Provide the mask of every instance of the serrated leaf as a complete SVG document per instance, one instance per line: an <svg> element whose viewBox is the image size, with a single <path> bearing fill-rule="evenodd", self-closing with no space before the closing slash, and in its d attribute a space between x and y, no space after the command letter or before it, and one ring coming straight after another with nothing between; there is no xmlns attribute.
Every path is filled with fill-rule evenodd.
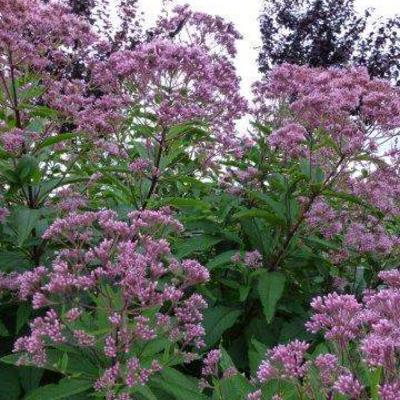
<svg viewBox="0 0 400 400"><path fill-rule="evenodd" d="M186 376L180 372L172 368L165 368L160 374L160 376L157 376L152 379L152 382L157 386L164 390L168 393L174 396L175 400L205 400L208 398L199 391L198 381L194 378L190 378Z"/></svg>
<svg viewBox="0 0 400 400"><path fill-rule="evenodd" d="M10 272L18 270L29 269L30 263L25 254L21 251L2 251L0 254L0 271Z"/></svg>
<svg viewBox="0 0 400 400"><path fill-rule="evenodd" d="M371 400L379 400L379 390L382 373L382 367L379 367L374 370L370 371L369 370L370 376L370 382Z"/></svg>
<svg viewBox="0 0 400 400"><path fill-rule="evenodd" d="M325 249L332 250L336 250L340 249L340 245L336 243L333 241L312 236L310 237L305 237L304 240L307 244L312 245L317 245L321 248L327 250Z"/></svg>
<svg viewBox="0 0 400 400"><path fill-rule="evenodd" d="M223 399L236 400L240 400L245 399L247 394L253 389L253 387L244 375L238 373L235 375L221 380L221 388ZM220 363L221 367L224 372L231 368L236 368L232 360L227 352L224 348L221 348L221 358Z"/></svg>
<svg viewBox="0 0 400 400"><path fill-rule="evenodd" d="M23 400L54 400L67 399L71 396L84 392L92 388L93 383L91 382L80 380L66 379L57 384L52 384L40 387L30 392Z"/></svg>
<svg viewBox="0 0 400 400"><path fill-rule="evenodd" d="M248 345L248 354L250 370L253 375L255 375L258 369L258 368L262 361L265 357L267 346L254 338L253 337Z"/></svg>
<svg viewBox="0 0 400 400"><path fill-rule="evenodd" d="M145 386L137 386L129 390L129 392L137 394L141 394L140 395L147 400L158 400L154 393L153 393L149 387Z"/></svg>
<svg viewBox="0 0 400 400"><path fill-rule="evenodd" d="M21 246L29 236L35 226L40 218L40 210L20 207L13 210L12 215L14 228L16 232L17 240L16 245Z"/></svg>
<svg viewBox="0 0 400 400"><path fill-rule="evenodd" d="M79 134L75 133L64 133L56 136L50 137L45 140L40 144L39 148L45 148L55 144L69 140L74 138Z"/></svg>
<svg viewBox="0 0 400 400"><path fill-rule="evenodd" d="M39 164L38 160L34 157L30 155L25 155L19 160L16 171L18 175L21 182L28 182L32 181L37 183L40 179L40 171Z"/></svg>
<svg viewBox="0 0 400 400"><path fill-rule="evenodd" d="M20 377L20 381L25 393L28 393L35 389L39 387L44 371L43 369L32 367L27 367L23 366L25 367L18 367L18 372Z"/></svg>
<svg viewBox="0 0 400 400"><path fill-rule="evenodd" d="M20 397L21 389L18 378L18 371L16 368L4 365L0 365L0 400L18 400Z"/></svg>
<svg viewBox="0 0 400 400"><path fill-rule="evenodd" d="M285 220L277 215L273 214L270 212L265 210L253 208L254 209L240 211L232 216L234 220L246 218L253 218L253 217L262 219L269 223L273 225L283 225L287 222Z"/></svg>
<svg viewBox="0 0 400 400"><path fill-rule="evenodd" d="M18 307L16 317L16 324L15 333L18 334L22 327L25 325L29 318L31 314L32 310L31 306L27 303L23 303Z"/></svg>
<svg viewBox="0 0 400 400"><path fill-rule="evenodd" d="M95 377L98 373L98 368L90 362L89 358L84 355L79 354L69 353L68 356L68 363L65 373L78 375L83 374L86 376L91 376ZM43 368L49 370L58 372L60 371L59 366L60 360L62 359L64 352L59 350L53 349L47 350L48 362ZM10 354L0 358L0 361L3 363L13 365L17 365L21 354Z"/></svg>
<svg viewBox="0 0 400 400"><path fill-rule="evenodd" d="M169 198L171 199L166 199L161 203L167 205L171 205L178 208L194 208L202 210L206 210L210 208L209 204L201 200L188 198Z"/></svg>
<svg viewBox="0 0 400 400"><path fill-rule="evenodd" d="M243 311L224 306L217 306L212 308L207 309L204 314L204 326L206 331L206 335L205 340L208 347L212 346L220 339L222 335L225 331L233 326Z"/></svg>
<svg viewBox="0 0 400 400"><path fill-rule="evenodd" d="M207 263L207 266L210 270L223 265L231 262L232 257L239 251L236 250L229 250L225 252L220 254L211 260Z"/></svg>
<svg viewBox="0 0 400 400"><path fill-rule="evenodd" d="M262 305L265 316L268 323L271 322L275 314L277 304L283 293L284 288L286 279L285 275L279 272L269 272L265 271L264 273L260 275L258 286L258 291Z"/></svg>
<svg viewBox="0 0 400 400"><path fill-rule="evenodd" d="M9 336L9 332L4 323L0 320L0 337L5 337Z"/></svg>
<svg viewBox="0 0 400 400"><path fill-rule="evenodd" d="M193 236L192 238L179 242L176 246L177 251L176 254L177 257L180 258L186 257L195 252L207 250L216 244L222 241L222 238L208 235L201 235L197 236Z"/></svg>

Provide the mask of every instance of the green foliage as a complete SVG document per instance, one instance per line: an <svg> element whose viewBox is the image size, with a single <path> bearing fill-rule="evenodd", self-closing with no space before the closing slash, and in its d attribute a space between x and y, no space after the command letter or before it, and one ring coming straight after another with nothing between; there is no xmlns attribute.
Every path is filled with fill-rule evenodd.
<svg viewBox="0 0 400 400"><path fill-rule="evenodd" d="M63 379L57 384L52 384L41 387L34 390L29 393L25 398L27 400L54 400L69 399L73 396L87 391L92 387L91 382L71 379Z"/></svg>
<svg viewBox="0 0 400 400"><path fill-rule="evenodd" d="M276 272L265 272L259 276L258 291L263 308L264 314L268 323L270 323L275 315L276 307L278 302L282 296L284 289L285 282L286 278L282 273Z"/></svg>
<svg viewBox="0 0 400 400"><path fill-rule="evenodd" d="M204 326L206 331L206 343L208 347L215 345L220 339L222 335L225 331L233 326L241 314L241 310L234 309L229 307L221 306L217 306L210 308L206 311L205 316Z"/></svg>
<svg viewBox="0 0 400 400"><path fill-rule="evenodd" d="M170 240L173 255L179 259L196 259L208 268L211 281L192 290L206 297L208 308L204 313L205 349L185 349L197 352L200 359L209 350L219 348L221 353L218 373L202 393L199 389L202 362L196 359L188 364L166 337L146 342L132 338L132 348L124 355L139 357L149 366L154 357L163 361L163 370L153 376L146 385L123 388L139 400L242 400L254 389L251 380L269 348L294 339L310 340L312 348L317 347L322 338L312 338L303 326L309 317L309 303L314 296L332 291L335 281L346 281L346 290L361 295L366 286L377 286L377 273L384 268L397 267L398 251L383 256L351 250L345 263L336 263L333 256L344 249L344 234L325 235L307 222L307 214L318 199L323 198L336 210L372 216L391 233L400 235L400 220L387 215L366 200L347 191L343 181L354 172L351 168L354 162L377 163L364 154L348 161L348 170L339 182L311 157L289 160L269 147L267 138L276 127L253 124L255 144L238 158L228 153L219 155L218 165L208 164L207 153L200 150L212 147L216 138L209 127L197 120L161 129L156 117L134 106L125 110L126 119L112 138L124 151L124 156L114 155L99 146L84 132L79 131L55 111L42 103L43 87L40 78L27 72L16 83L20 97L20 109L26 113L26 130L40 137L15 154L0 146L0 203L8 212L0 226L0 274L28 271L40 265L49 266L59 253L60 246L43 239L43 234L49 225L69 212L62 207L63 200L68 200L68 191L85 200L81 210L113 209L124 220L131 211L169 208L183 225L183 233L176 234L161 226L161 233ZM18 300L15 293L1 293L0 322L1 353L0 376L0 400L43 400L104 398L104 393L94 392L93 385L108 366L102 347L91 350L55 344L48 352L48 362L41 368L16 366L20 355L11 352L15 339L29 332L29 322L43 311L33 309L30 302ZM104 343L110 309L121 309L119 293L106 285L94 294L89 292L78 299L94 312L76 323L75 329L85 329ZM272 381L262 387L262 400L271 399L278 386L285 400L300 399L295 384ZM381 369L364 370L360 372L373 400L379 400L378 388L383 378ZM0 122L10 130L21 124L13 110L5 110L0 104ZM315 134L319 146L339 154L339 146L320 128ZM251 182L242 181L236 176L250 168L258 172ZM135 172L131 164L140 159L147 161L150 168ZM258 265L250 265L245 257L255 252L260 256ZM143 310L143 315L154 317L161 307ZM318 388L317 372L309 385ZM232 180L228 188L220 183L226 177ZM155 284L162 286L164 282L161 277ZM324 400L318 392L314 400ZM172 301L163 307L175 307ZM308 143L310 152L316 144Z"/></svg>

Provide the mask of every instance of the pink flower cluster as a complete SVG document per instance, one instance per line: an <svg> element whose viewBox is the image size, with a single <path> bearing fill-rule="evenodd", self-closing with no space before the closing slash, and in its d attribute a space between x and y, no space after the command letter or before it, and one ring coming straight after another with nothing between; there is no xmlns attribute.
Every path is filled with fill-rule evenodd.
<svg viewBox="0 0 400 400"><path fill-rule="evenodd" d="M343 227L341 220L341 215L321 198L316 199L312 205L311 209L307 214L307 221L310 227L317 228L326 239L331 239L342 231Z"/></svg>
<svg viewBox="0 0 400 400"><path fill-rule="evenodd" d="M202 375L206 377L209 376L217 376L218 374L218 364L220 360L221 356L221 351L217 349L218 350L211 350L207 355L203 361Z"/></svg>
<svg viewBox="0 0 400 400"><path fill-rule="evenodd" d="M298 124L294 123L290 123L275 131L269 136L267 140L272 149L278 149L291 158L295 158L301 156L306 156L306 149L305 143L307 139L308 135L307 130L302 126Z"/></svg>
<svg viewBox="0 0 400 400"><path fill-rule="evenodd" d="M173 34L179 36L180 40L188 41L192 45L200 45L212 53L225 53L231 57L236 56L236 41L242 37L232 23L228 23L222 18L218 16L212 16L205 13L191 10L189 5L175 6L172 12L172 17L161 17L158 22L155 34L162 37L169 37Z"/></svg>
<svg viewBox="0 0 400 400"><path fill-rule="evenodd" d="M322 69L288 64L283 64L273 70L266 81L259 82L254 85L255 101L255 112L258 117L265 120L272 113L271 100L276 100L281 107L285 103L288 107L292 118L306 128L310 133L317 129L325 129L341 148L342 151L351 151L361 147L369 140L369 134L358 121L365 121L375 124L386 132L400 126L399 114L400 104L398 97L398 89L392 87L389 82L377 80L371 80L366 70L362 68L343 69L339 68ZM357 116L358 120L354 122L353 116Z"/></svg>
<svg viewBox="0 0 400 400"><path fill-rule="evenodd" d="M242 263L247 266L254 269L260 268L262 265L262 254L257 250L252 250L254 251L249 251L245 253L243 257L242 256L239 252L232 257L232 261L235 263Z"/></svg>
<svg viewBox="0 0 400 400"><path fill-rule="evenodd" d="M254 85L254 107L253 111L257 121L272 126L272 132L266 139L273 150L277 150L283 157L285 161L305 156L313 165L322 167L327 176L341 171L341 176L364 167L358 156L363 157L369 156L378 161L381 155L378 151L379 145L398 136L400 106L399 89L384 81L371 79L364 68L334 68L326 69L286 64L282 64L271 71L267 79ZM370 183L363 183L363 178L355 187L355 193L366 195L372 194L372 202L384 209L393 209L393 194L397 191L396 173L388 166L381 171L381 165L376 173L371 174ZM394 182L394 187L389 189L390 196L385 196L385 190L389 182ZM384 194L384 199L380 201L378 193ZM380 175L384 180L378 181Z"/></svg>
<svg viewBox="0 0 400 400"><path fill-rule="evenodd" d="M361 349L365 360L369 366L376 367L381 366L391 374L395 376L397 371L400 352L399 337L400 339L400 316L399 312L400 302L400 274L398 270L380 272L379 276L389 287L367 295L364 300L365 304L365 309L363 316L370 328L366 336L361 339Z"/></svg>
<svg viewBox="0 0 400 400"><path fill-rule="evenodd" d="M199 121L211 125L218 134L219 139L226 145L232 145L231 134L234 128L234 121L243 115L246 110L246 102L239 94L239 82L233 66L229 60L223 57L211 56L203 47L181 43L175 43L165 39L158 39L151 42L138 46L135 50L119 52L112 55L107 63L95 65L94 78L99 85L110 90L120 90L120 82L127 83L136 89L131 94L131 101L141 106L143 112L151 113L157 117L157 123L163 128L189 121Z"/></svg>
<svg viewBox="0 0 400 400"><path fill-rule="evenodd" d="M311 302L311 306L314 311L314 314L306 326L311 332L315 333L321 330L325 332L325 339L336 341L344 347L351 340L355 339L360 332L360 313L363 305L359 303L353 295L340 295L335 292L323 297L317 297Z"/></svg>
<svg viewBox="0 0 400 400"><path fill-rule="evenodd" d="M12 130L1 134L0 139L3 145L4 150L10 153L17 155L23 150L25 143L25 138L24 131L20 129L16 128Z"/></svg>
<svg viewBox="0 0 400 400"><path fill-rule="evenodd" d="M38 70L43 71L51 65L59 67L71 63L73 56L78 57L86 53L95 38L88 23L72 14L67 6L58 1L43 2L39 0L0 0L0 20L2 21L0 29L0 56L2 60L8 59L6 65L11 63L10 56L14 65L28 65ZM68 50L72 48L77 51L73 54Z"/></svg>
<svg viewBox="0 0 400 400"><path fill-rule="evenodd" d="M352 179L350 183L351 190L353 194L359 196L364 199L384 213L387 216L398 216L400 213L400 180L398 163L395 158L389 167L389 165L375 170L366 177L360 177Z"/></svg>
<svg viewBox="0 0 400 400"><path fill-rule="evenodd" d="M307 394L310 389L307 383L310 378L309 374L317 372L321 392L330 397L334 392L353 399L364 398L368 390L377 390L383 400L397 399L400 382L399 370L400 352L399 340L400 336L400 270L389 270L381 272L379 276L387 286L379 289L366 291L362 302L358 302L354 295L332 293L325 296L315 298L311 304L314 314L306 326L313 334L323 330L327 341L336 354L326 353L320 354L313 359L306 354L310 344L296 340L285 345L279 345L269 350L257 370L257 381L263 384L274 379L285 380L294 383L302 393ZM380 381L376 383L375 389L363 387L359 368L354 366L363 363L373 373L376 368L382 368ZM248 395L248 399L258 399L262 391L256 391Z"/></svg>
<svg viewBox="0 0 400 400"><path fill-rule="evenodd" d="M102 40L85 19L77 16L64 2L53 0L45 2L41 0L0 0L0 87L6 92L2 105L16 115L16 128L1 133L1 141L5 150L17 156L30 149L38 149L41 141L65 132L66 127L69 131L89 133L92 137L115 132L123 117L122 108L126 105L124 96L98 91L93 82L85 77L75 77L75 69L90 70L100 53ZM37 119L42 107L42 113L60 114L60 119L53 118L49 121L41 119L44 128L28 130L33 119ZM16 91L8 91L11 86ZM62 143L58 147L62 148L66 145Z"/></svg>
<svg viewBox="0 0 400 400"><path fill-rule="evenodd" d="M239 151L240 141L234 134L236 121L247 112L247 101L239 94L239 81L231 58L235 53L235 41L240 37L231 24L227 23L221 18L191 11L188 6L175 8L171 17L164 17L159 20L157 29L153 32L151 40L139 45L134 50L124 50L113 53L108 59L93 64L93 82L106 93L124 93L129 106L133 106L141 112L136 122L143 125L143 117L150 116L146 123L153 124L156 131L153 139L158 139L157 135L162 131L181 123L194 122L208 125L219 146L234 151ZM128 94L125 89L128 85L131 89ZM206 146L204 141L196 146ZM206 147L206 153L212 150Z"/></svg>
<svg viewBox="0 0 400 400"><path fill-rule="evenodd" d="M162 368L156 357L150 368L143 368L135 352L141 344L161 337L171 341L179 352L187 359L194 358L190 349L203 347L204 329L201 324L203 317L202 312L208 306L201 295L195 293L187 297L186 290L209 279L209 271L195 260L179 260L173 257L168 242L159 235L167 229L180 231L182 227L172 216L168 208L160 211L143 211L130 213L127 221L118 220L116 212L106 210L95 212L71 213L64 218L56 220L42 236L61 247L50 268L40 267L18 276L18 292L21 299L31 298L34 308L52 307L43 318L37 318L31 325L31 334L16 340L14 351L21 353L20 362L41 365L47 363L46 348L58 343L64 343L76 347L89 347L105 356L112 365L96 383L96 388L112 392L114 383L121 380L129 386L145 383L151 374ZM95 334L85 328L81 317L95 316L96 305L104 304L103 312L108 313L107 332ZM110 302L111 291L118 300ZM155 313L148 313L150 309L159 310Z"/></svg>
<svg viewBox="0 0 400 400"><path fill-rule="evenodd" d="M369 217L366 223L353 222L349 226L345 235L344 242L349 248L356 249L357 252L361 253L376 252L376 253L389 254L392 250L399 242L399 238L388 233L383 225L374 217Z"/></svg>
<svg viewBox="0 0 400 400"><path fill-rule="evenodd" d="M267 354L267 358L260 364L257 374L258 379L262 384L274 378L285 379L295 379L302 378L307 372L309 367L309 363L305 362L304 358L305 354L309 347L308 343L296 340L286 345L279 345L270 350Z"/></svg>

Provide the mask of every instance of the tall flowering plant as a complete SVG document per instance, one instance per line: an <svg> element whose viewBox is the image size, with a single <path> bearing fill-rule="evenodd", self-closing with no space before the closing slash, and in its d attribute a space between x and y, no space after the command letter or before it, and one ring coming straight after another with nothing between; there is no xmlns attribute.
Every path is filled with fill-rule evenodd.
<svg viewBox="0 0 400 400"><path fill-rule="evenodd" d="M219 400L235 396L235 391L240 391L243 398L250 400L273 399L309 399L318 400L339 399L360 400L365 399L393 400L398 397L399 383L399 358L398 339L399 329L398 306L400 275L398 270L388 270L378 274L386 285L376 290L367 289L361 302L354 295L333 293L314 298L310 305L314 313L305 326L311 333L323 333L324 341L318 339L313 343L297 340L278 345L264 352L262 343L258 343L258 352L252 356L262 361L253 365L254 376L250 381L246 381L233 366L224 349L211 351L204 360L203 375L207 377L213 376L214 385L202 384L206 390L212 388Z"/></svg>
<svg viewBox="0 0 400 400"><path fill-rule="evenodd" d="M112 94L123 101L124 124L106 139L100 138L95 144L106 150L96 155L96 161L104 175L99 187L113 187L108 192L113 199L132 204L139 208L157 204L157 197L176 197L171 192L171 187L187 184L189 179L193 182L200 176L207 176L220 168L217 159L225 152L232 154L240 151L240 141L235 132L235 124L247 111L247 102L239 93L239 80L233 62L236 41L240 36L233 26L218 17L212 17L204 13L191 11L187 6L173 8L171 16L160 17L156 28L149 35L149 40L139 44L134 48L117 51L93 64L92 75L93 84L103 92ZM88 163L86 169L93 173L93 167ZM118 182L113 178L118 173Z"/></svg>
<svg viewBox="0 0 400 400"><path fill-rule="evenodd" d="M40 264L45 254L46 246L40 236L54 216L47 204L58 189L77 179L76 168L78 160L89 153L88 148L94 139L89 134L100 135L112 125L117 124L118 116L111 107L112 99L106 95L96 96L91 92L89 82L75 77L77 68L88 64L100 39L93 31L87 22L73 14L70 8L59 2L52 1L45 4L41 1L2 1L0 8L0 141L1 150L0 187L2 209L2 245L12 261L3 269L20 269ZM89 178L79 173L81 182L89 183ZM96 111L96 119L87 117Z"/></svg>
<svg viewBox="0 0 400 400"><path fill-rule="evenodd" d="M30 300L34 310L43 310L42 315L31 321L29 334L20 338L15 342L14 351L17 355L17 364L49 367L67 375L72 375L68 355L87 358L83 365L74 367L80 378L92 382L95 390L109 399L128 399L137 388L147 383L151 375L173 364L189 362L197 357L193 350L203 348L204 329L201 324L206 303L202 296L192 292L192 286L206 282L209 278L208 270L194 260L178 260L172 256L169 244L161 235L175 230L180 231L182 227L167 210L131 212L127 221L120 221L114 211L105 210L96 212L73 213L64 218L56 220L43 234L46 239L58 244L57 255L48 268L41 266L18 276L18 295L21 300ZM65 356L56 359L61 350Z"/></svg>
<svg viewBox="0 0 400 400"><path fill-rule="evenodd" d="M399 127L398 89L385 81L370 79L365 70L356 68L327 70L286 64L275 68L266 80L255 85L254 120L252 133L243 139L242 153L222 160L226 169L218 176L219 184L214 195L204 194L213 204L208 208L198 209L196 223L187 212L188 222L206 242L208 266L212 269L211 289L217 300L207 312L213 322L226 315L226 322L219 332L226 347L236 348L239 342L244 349L240 361L249 368L251 364L247 357L254 349L253 338L271 346L279 344L278 337L306 339L310 336L304 328L310 299L319 293L328 293L334 288L338 293L349 292L360 296L366 287L379 284L378 273L383 269L397 267L399 254L398 208L399 204L399 152L397 146ZM210 218L210 209L216 214L215 219ZM219 341L211 336L210 343Z"/></svg>
<svg viewBox="0 0 400 400"><path fill-rule="evenodd" d="M291 240L303 226L323 239L337 241L339 248L331 251L331 258L335 265L340 266L354 254L368 254L394 255L398 246L398 234L387 226L398 216L398 150L395 143L399 133L399 112L398 89L391 86L389 82L370 79L366 71L362 69L316 69L291 65L282 65L271 72L269 80L255 84L255 111L258 124L268 123L267 131L261 129L256 140L266 142L267 148L260 168L265 168L264 161L269 160L279 169L266 169L258 173L258 179L268 193L268 188L262 180L276 173L292 182L292 197L296 199L295 214L282 248L278 251L277 258L272 264L276 267L287 254ZM304 185L298 188L299 181Z"/></svg>
<svg viewBox="0 0 400 400"><path fill-rule="evenodd" d="M382 272L399 266L400 161L397 141L400 124L399 89L382 80L371 79L365 70L357 67L324 69L284 64L272 70L266 78L254 85L254 99L250 107L239 91L240 80L234 67L235 43L241 37L231 23L181 5L159 17L156 27L139 36L136 0L121 0L118 13L122 29L111 27L106 1L90 1L98 8L92 12L78 1L0 0L0 335L2 339L0 371L0 400L3 382L10 382L11 400L17 400L23 392L27 400L65 398L196 400L291 399L319 399L367 398L391 400L398 387L397 271ZM250 111L252 122L248 134L236 133L236 122Z"/></svg>

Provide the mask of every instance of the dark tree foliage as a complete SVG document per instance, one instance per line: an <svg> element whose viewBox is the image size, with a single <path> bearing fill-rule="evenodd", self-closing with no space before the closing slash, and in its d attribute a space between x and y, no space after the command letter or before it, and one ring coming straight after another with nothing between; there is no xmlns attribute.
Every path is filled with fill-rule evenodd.
<svg viewBox="0 0 400 400"><path fill-rule="evenodd" d="M71 9L74 14L78 15L83 17L92 23L94 23L95 19L93 13L94 10L96 6L96 0L66 0L65 2ZM49 3L50 0L41 0L45 3Z"/></svg>
<svg viewBox="0 0 400 400"><path fill-rule="evenodd" d="M308 64L312 66L341 66L349 64L353 64L366 66L372 76L393 79L399 83L400 61L400 43L398 34L400 25L400 17L395 17L391 19L375 22L370 31L368 23L371 19L371 10L367 10L361 14L356 11L354 6L355 0L265 0L265 5L260 20L260 25L263 45L259 57L259 63L260 71L267 72L272 66L286 62L297 64Z"/></svg>
<svg viewBox="0 0 400 400"><path fill-rule="evenodd" d="M84 17L92 22L94 21L94 17L93 17L92 13L96 5L96 1L94 0L68 0L68 3L74 13L76 14Z"/></svg>

